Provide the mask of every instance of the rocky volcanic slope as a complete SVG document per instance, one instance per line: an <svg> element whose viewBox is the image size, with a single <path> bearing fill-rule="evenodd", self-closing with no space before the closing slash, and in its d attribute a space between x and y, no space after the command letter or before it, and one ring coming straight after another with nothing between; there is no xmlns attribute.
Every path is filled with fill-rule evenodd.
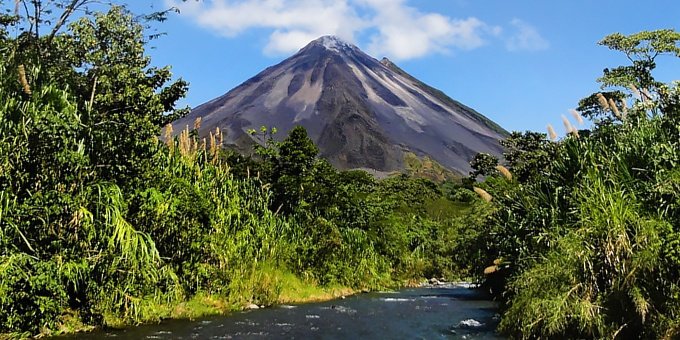
<svg viewBox="0 0 680 340"><path fill-rule="evenodd" d="M412 77L388 60L379 61L364 53L355 46L331 36L325 36L312 42L291 57L276 65L268 68L224 95L199 106L187 116L173 123L175 131L191 126L196 118L203 117L199 135L204 137L218 126L225 134L225 142L243 148L254 143L245 131L263 126L276 127L279 131L279 137L283 138L292 127L302 124L319 147L323 156L340 169L367 168L385 172L404 169L404 152L412 152L420 156L428 156L450 169L463 173L469 170L469 162L476 153L483 152L498 155L503 151L498 141L507 135L506 131L482 115Z"/></svg>

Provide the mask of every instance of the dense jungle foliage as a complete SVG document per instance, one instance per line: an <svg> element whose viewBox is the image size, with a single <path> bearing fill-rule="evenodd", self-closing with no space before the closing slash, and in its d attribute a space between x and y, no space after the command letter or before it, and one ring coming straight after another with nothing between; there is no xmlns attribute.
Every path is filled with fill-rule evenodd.
<svg viewBox="0 0 680 340"><path fill-rule="evenodd" d="M657 57L680 57L680 34L669 29L628 35L614 34L603 39L600 44L626 55L633 65L606 69L600 80L604 91L582 99L577 110L594 123L590 129L578 130L563 116L569 135L558 141L549 140L545 134L532 132L515 133L505 142L507 168L494 168L498 161L487 155L480 155L474 159L475 174L490 175L480 186L493 211L481 230L479 243L486 245L486 274L504 305L500 331L516 338L563 338L672 339L680 336L680 83L664 84L653 78Z"/></svg>
<svg viewBox="0 0 680 340"><path fill-rule="evenodd" d="M172 78L169 68L154 67L145 52L148 20L163 20L164 12L136 18L121 7L107 7L105 12L90 12L86 6L99 1L18 1L16 12L0 15L0 336L26 336L74 331L88 325L118 326L180 315L182 310L206 303L219 312L253 303L266 305L278 302L290 284L367 289L402 285L406 280L437 276L467 276L467 261L483 257L471 254L468 240L479 239L476 228L487 210L480 198L456 184L441 185L404 175L378 180L360 171L339 172L317 157L318 150L302 128L293 129L281 143L271 139L273 128L254 132L264 143L251 158L221 149L222 135L218 130L207 140L197 140L195 130L174 131L166 124L187 112L174 106L187 90L187 83Z"/></svg>
<svg viewBox="0 0 680 340"><path fill-rule="evenodd" d="M67 332L93 325L114 326L158 320L202 307L216 313L252 303L270 305L290 295L292 286L348 287L366 289L396 286L421 277L480 277L502 303L501 332L515 338L680 338L680 86L656 81L653 76L657 56L680 56L680 34L667 30L608 36L600 44L625 54L632 64L605 70L600 81L604 90L580 101L576 119L589 118L593 125L579 131L564 117L568 135L561 139L538 132L514 133L503 142L507 150L502 162L482 153L471 162L474 170L464 183L438 183L402 174L378 181L362 171L338 171L317 156L318 150L301 127L293 129L281 142L272 138L276 130L265 127L252 133L262 144L248 157L222 148L222 134L217 130L206 140L198 140L194 128L175 132L166 124L188 112L175 106L187 91L188 83L173 78L168 67L154 67L145 52L151 22L164 20L166 12L137 17L120 7L105 6L102 12L91 11L101 2L92 0L14 1L19 7L0 16L0 338Z"/></svg>

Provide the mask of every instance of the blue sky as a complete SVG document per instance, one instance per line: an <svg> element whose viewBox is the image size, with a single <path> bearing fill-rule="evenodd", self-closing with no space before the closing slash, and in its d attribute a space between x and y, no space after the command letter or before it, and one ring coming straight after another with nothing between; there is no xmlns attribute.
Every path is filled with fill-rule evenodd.
<svg viewBox="0 0 680 340"><path fill-rule="evenodd" d="M680 29L680 0L641 1L619 0L594 1L590 0L555 1L539 0L221 0L152 0L128 2L132 11L141 12L177 6L181 11L157 27L168 35L152 42L150 52L155 65L172 65L174 74L191 82L190 92L183 105L196 106L226 92L265 68L279 62L316 37L327 34L339 35L378 59L387 56L412 75L482 113L509 130L545 131L546 124L553 124L561 132L561 116L577 105L579 99L600 89L595 81L604 68L626 64L625 56L596 44L605 35L616 32L628 34L640 31L667 28ZM664 81L680 79L678 59L667 57L659 59L658 78Z"/></svg>

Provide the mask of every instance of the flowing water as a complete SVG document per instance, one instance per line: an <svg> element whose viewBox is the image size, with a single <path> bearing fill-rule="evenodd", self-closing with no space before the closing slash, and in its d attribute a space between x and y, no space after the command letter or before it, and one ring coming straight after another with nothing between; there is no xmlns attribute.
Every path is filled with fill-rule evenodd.
<svg viewBox="0 0 680 340"><path fill-rule="evenodd" d="M502 339L493 332L497 323L496 306L479 292L463 284L449 284L430 287L411 288L397 291L362 294L327 302L296 305L286 305L234 313L226 316L216 316L195 320L169 320L159 324L134 327L117 331L101 331L93 333L75 335L60 339L226 339Z"/></svg>

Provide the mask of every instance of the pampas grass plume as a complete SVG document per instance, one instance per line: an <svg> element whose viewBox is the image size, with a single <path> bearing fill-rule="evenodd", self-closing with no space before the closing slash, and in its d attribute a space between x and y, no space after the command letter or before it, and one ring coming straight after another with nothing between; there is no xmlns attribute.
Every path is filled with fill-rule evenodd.
<svg viewBox="0 0 680 340"><path fill-rule="evenodd" d="M626 100L625 99L621 101L622 107L622 115L624 119L627 115L628 111L628 108Z"/></svg>
<svg viewBox="0 0 680 340"><path fill-rule="evenodd" d="M637 87L633 84L630 84L629 87L636 98L641 98L641 94Z"/></svg>
<svg viewBox="0 0 680 340"><path fill-rule="evenodd" d="M562 115L561 117L567 134L572 133L574 129L571 123L566 116Z"/></svg>
<svg viewBox="0 0 680 340"><path fill-rule="evenodd" d="M216 127L215 135L217 139L217 145L218 147L222 147L224 142L223 136L224 137L223 133L220 129L219 127Z"/></svg>
<svg viewBox="0 0 680 340"><path fill-rule="evenodd" d="M549 125L548 123L547 128L549 138L553 141L556 141L558 137L558 136L553 127L550 123Z"/></svg>
<svg viewBox="0 0 680 340"><path fill-rule="evenodd" d="M486 267L484 270L484 274L487 275L493 274L494 272L498 271L498 266L496 265L491 265L493 266Z"/></svg>
<svg viewBox="0 0 680 340"><path fill-rule="evenodd" d="M575 128L573 126L569 120L566 116L562 115L562 120L566 130L567 135L568 134L572 134L576 137L578 138L579 136L578 130Z"/></svg>
<svg viewBox="0 0 680 340"><path fill-rule="evenodd" d="M581 115L578 111L574 109L570 109L569 111L579 125L583 125L584 123L583 117Z"/></svg>
<svg viewBox="0 0 680 340"><path fill-rule="evenodd" d="M483 199L487 202L491 202L492 198L492 196L487 192L483 189L478 187L473 187L473 190Z"/></svg>
<svg viewBox="0 0 680 340"><path fill-rule="evenodd" d="M610 110L609 105L606 98L605 97L602 93L597 93L596 97L597 95L598 102L602 109L606 111L606 110Z"/></svg>
<svg viewBox="0 0 680 340"><path fill-rule="evenodd" d="M497 165L496 168L496 170L500 172L508 181L512 181L512 174L505 166L501 165Z"/></svg>
<svg viewBox="0 0 680 340"><path fill-rule="evenodd" d="M614 100L610 98L609 101L609 105L611 109L614 114L618 119L622 119L622 117L617 105L614 101Z"/></svg>
<svg viewBox="0 0 680 340"><path fill-rule="evenodd" d="M19 81L22 86L24 94L31 95L32 91L27 79L25 67L25 66L22 64L18 66L18 69Z"/></svg>
<svg viewBox="0 0 680 340"><path fill-rule="evenodd" d="M169 123L165 126L164 133L164 139L167 145L171 148L172 148L174 144L173 137L173 127L171 123Z"/></svg>

